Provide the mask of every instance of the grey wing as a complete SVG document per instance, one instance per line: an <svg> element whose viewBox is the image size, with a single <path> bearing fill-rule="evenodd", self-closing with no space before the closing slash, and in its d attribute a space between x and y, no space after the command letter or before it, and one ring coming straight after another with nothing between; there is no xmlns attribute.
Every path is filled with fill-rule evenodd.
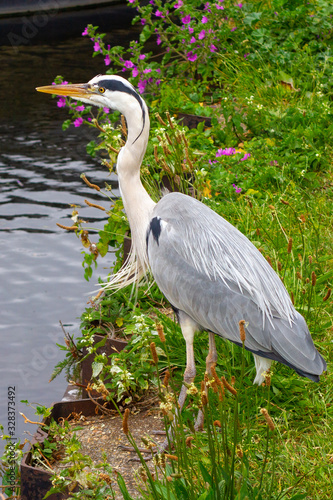
<svg viewBox="0 0 333 500"><path fill-rule="evenodd" d="M281 281L260 253L245 236L210 209L196 200L178 193L171 193L162 198L156 206L147 239L148 257L152 273L158 286L174 307L185 312L204 329L210 330L236 343L240 343L238 322L243 319L247 322L245 347L251 351L264 357L275 359L296 369L301 375L311 373L318 375L325 369L325 364L315 347L303 317L295 310Z"/></svg>

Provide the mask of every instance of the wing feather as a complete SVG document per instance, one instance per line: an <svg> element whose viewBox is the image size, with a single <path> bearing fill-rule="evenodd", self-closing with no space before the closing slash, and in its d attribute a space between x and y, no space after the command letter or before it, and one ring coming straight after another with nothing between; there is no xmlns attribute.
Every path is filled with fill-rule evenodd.
<svg viewBox="0 0 333 500"><path fill-rule="evenodd" d="M241 293L248 293L263 312L263 321L272 317L272 311L276 311L280 316L291 323L295 313L289 295L280 279L265 259L251 242L238 230L208 207L191 197L178 193L170 193L162 198L155 207L154 214L167 223L165 230L168 234L167 243L176 251L178 255L199 272L205 275L211 280L221 279L227 286L234 283Z"/></svg>

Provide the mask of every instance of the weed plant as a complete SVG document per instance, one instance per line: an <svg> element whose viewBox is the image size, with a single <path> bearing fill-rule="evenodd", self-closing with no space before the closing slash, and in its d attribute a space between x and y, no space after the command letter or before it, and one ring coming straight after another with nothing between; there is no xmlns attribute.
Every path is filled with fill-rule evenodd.
<svg viewBox="0 0 333 500"><path fill-rule="evenodd" d="M143 27L140 36L127 47L109 47L106 35L98 32L98 27L88 26L83 33L92 39L95 57L103 56L106 72L126 76L143 95L150 107L151 125L150 141L142 167L142 179L150 195L157 201L163 188L176 189L199 198L237 227L256 245L282 279L296 307L306 319L316 345L329 364L318 385L301 378L281 364L274 364L266 387L252 386L255 371L252 354L217 337L218 360L214 382L205 379L205 360L208 350L206 332L198 334L194 345L199 384L189 388L188 404L180 415L176 410L176 400L185 366L185 343L159 290L149 283L139 288L136 297L132 289L101 295L92 301L82 316L82 333L75 350L70 343L65 346L66 358L56 369L55 374L70 365L68 379L75 378L74 368L79 369L79 359L73 361L73 354L85 347L92 351L93 334L120 335L130 339L129 349L108 359L96 356L93 368L93 384L103 389L105 397L123 403L142 398L151 383L159 394L165 413L165 423L173 437L174 448L168 456L156 455L154 478L142 459L140 499L287 499L328 500L332 498L332 414L333 402L331 365L333 332L331 292L333 275L332 256L332 61L332 4L324 0L267 0L236 3L229 0L202 3L195 0L153 1L143 5L136 0L128 2L138 11L136 21ZM91 189L96 210L102 197L112 205L104 228L94 239L93 232L79 217L79 207L75 207L70 225L62 227L75 231L83 245L85 278L89 279L101 258L115 251L114 272L122 265L124 239L130 235L121 200L117 200L108 184L101 188L82 176ZM90 126L98 136L87 145L87 152L101 161L108 171L113 171L118 152L126 139L126 127L120 116L103 109L94 114L90 106L61 97L57 102L59 107L66 107L70 115L63 127ZM54 480L54 489L77 481L81 492L71 494L71 498L113 498L114 494L96 472L87 477L79 467ZM210 127L203 121L194 129L189 129L180 118L186 112L210 119ZM204 433L194 432L193 425L199 408L205 413ZM150 345L153 341L157 349L158 364L150 358ZM131 498L120 476L118 482L125 499ZM171 375L168 384L161 384L161 375L167 369ZM162 326L167 342L162 342L157 333ZM124 428L130 440L131 417ZM222 376L230 386L221 385ZM68 461L73 452L68 445Z"/></svg>

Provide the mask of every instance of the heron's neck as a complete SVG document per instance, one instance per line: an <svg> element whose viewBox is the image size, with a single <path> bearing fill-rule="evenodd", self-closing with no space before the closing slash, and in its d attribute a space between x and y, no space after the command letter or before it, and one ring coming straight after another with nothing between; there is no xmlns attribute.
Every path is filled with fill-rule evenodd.
<svg viewBox="0 0 333 500"><path fill-rule="evenodd" d="M143 186L140 177L140 168L147 146L149 134L149 119L147 110L145 118L145 125L142 131L142 124L141 115L136 108L125 114L127 123L128 133L127 141L124 147L120 151L117 162L117 170L119 182L119 186L126 214L128 218L131 230L132 240L132 244L141 265L145 268L147 263L146 248L146 234L155 204L146 191Z"/></svg>

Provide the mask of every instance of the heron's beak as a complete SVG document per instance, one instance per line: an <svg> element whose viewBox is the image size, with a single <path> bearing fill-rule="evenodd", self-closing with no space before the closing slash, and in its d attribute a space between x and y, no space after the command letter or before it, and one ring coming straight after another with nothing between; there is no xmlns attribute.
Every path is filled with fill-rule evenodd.
<svg viewBox="0 0 333 500"><path fill-rule="evenodd" d="M58 85L53 85L38 87L36 89L37 91L57 95L63 95L78 98L76 99L85 98L89 98L94 93L92 88L87 84L62 84Z"/></svg>

